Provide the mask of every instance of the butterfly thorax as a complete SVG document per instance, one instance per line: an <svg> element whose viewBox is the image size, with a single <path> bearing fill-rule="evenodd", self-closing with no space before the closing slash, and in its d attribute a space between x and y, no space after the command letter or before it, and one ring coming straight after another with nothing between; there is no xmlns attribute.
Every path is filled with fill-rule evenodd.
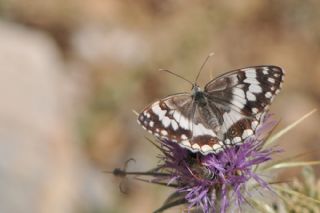
<svg viewBox="0 0 320 213"><path fill-rule="evenodd" d="M206 120L206 124L203 124L206 126L217 131L220 129L223 122L223 118L217 107L213 101L212 99L209 105L208 98L206 92L202 90L199 86L195 84L192 89L192 96L194 103L197 108L198 113L197 114L201 113L201 119L196 116L193 117L193 122L197 123L200 120ZM219 135L221 136L220 138L223 136Z"/></svg>
<svg viewBox="0 0 320 213"><path fill-rule="evenodd" d="M198 85L195 84L192 89L192 97L194 101L198 104L200 105L198 106L205 106L207 103L206 99L205 94Z"/></svg>

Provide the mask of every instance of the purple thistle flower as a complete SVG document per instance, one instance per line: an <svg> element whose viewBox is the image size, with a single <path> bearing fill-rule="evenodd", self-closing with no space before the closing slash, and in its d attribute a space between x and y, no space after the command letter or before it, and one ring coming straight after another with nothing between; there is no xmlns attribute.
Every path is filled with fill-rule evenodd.
<svg viewBox="0 0 320 213"><path fill-rule="evenodd" d="M165 140L161 141L161 150L163 154L161 157L162 163L158 168L169 175L158 177L152 181L158 183L165 183L176 186L176 195L183 195L186 203L188 204L188 211L194 208L200 208L204 213L219 212L224 213L231 204L231 200L239 207L245 201L246 187L249 180L253 180L263 188L270 189L267 184L254 170L255 167L270 160L273 153L277 151L273 149L264 149L263 146L265 137L276 123L271 118L271 116L267 116L256 132L256 135L246 139L244 143L240 145L232 146L217 154L202 155L198 153L193 153L188 150L181 147L176 143Z"/></svg>
<svg viewBox="0 0 320 213"><path fill-rule="evenodd" d="M225 149L218 154L210 154L205 156L198 153L193 153L186 149L180 147L177 143L173 143L169 141L161 141L160 145L149 140L152 144L158 148L162 153L160 157L161 163L155 168L144 172L138 171L126 172L127 164L134 159L129 159L125 164L123 168L117 168L112 171L104 171L107 173L111 173L126 180L128 175L133 175L136 180L167 186L175 188L175 191L169 196L161 207L153 213L160 213L167 209L180 205L187 205L187 212L194 212L215 213L234 212L237 207L241 211L242 203L247 202L256 211L258 210L267 211L276 207L283 205L283 202L278 203L257 199L262 197L255 195L256 189L267 189L275 194L281 195L281 199L285 195L301 198L303 202L311 202L318 206L319 200L308 195L305 195L298 190L289 188L278 182L270 182L277 185L270 186L267 181L262 178L261 172L271 171L271 169L287 168L294 166L312 165L319 164L319 161L291 162L288 159L280 162L271 162L267 165L261 165L271 160L272 153L283 151L277 148L266 148L272 144L280 137L300 123L315 112L317 110L312 110L295 122L267 139L277 122L268 115L264 118L253 136L240 145L233 145ZM123 193L122 187L124 182L121 182L120 189ZM263 197L269 194L264 194L260 193Z"/></svg>
<svg viewBox="0 0 320 213"><path fill-rule="evenodd" d="M257 129L254 135L246 139L243 144L230 146L217 154L202 155L201 153L193 153L187 149L183 148L178 144L167 140L161 140L159 145L151 141L162 153L159 157L160 161L159 165L155 168L146 172L126 172L126 166L129 161L125 164L124 169L115 169L112 173L117 176L124 177L127 175L136 175L135 179L143 181L167 186L174 187L175 191L155 213L159 213L169 208L183 204L187 204L187 211L199 210L205 213L223 213L227 212L228 208L235 207L240 208L250 193L248 189L251 185L253 181L263 189L271 190L267 182L256 172L256 168L263 163L271 160L271 154L281 151L278 149L263 147L267 137L277 123L270 115L266 115ZM148 176L152 179L142 179L141 176Z"/></svg>

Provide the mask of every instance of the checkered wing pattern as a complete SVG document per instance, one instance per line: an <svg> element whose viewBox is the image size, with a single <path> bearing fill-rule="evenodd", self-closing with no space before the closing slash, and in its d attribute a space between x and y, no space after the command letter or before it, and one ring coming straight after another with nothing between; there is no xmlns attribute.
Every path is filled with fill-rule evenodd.
<svg viewBox="0 0 320 213"><path fill-rule="evenodd" d="M202 92L196 84L192 94L182 93L169 96L163 99L159 100L148 106L141 112L138 118L138 123L149 132L159 138L175 142L193 152L201 152L202 154L217 153L221 151L226 147L242 143L249 136L253 135L263 116L268 109L275 96L280 91L284 78L284 74L281 68L274 66L255 66L231 71L220 76L209 82Z"/></svg>
<svg viewBox="0 0 320 213"><path fill-rule="evenodd" d="M284 77L284 72L280 67L274 66L254 66L231 71L209 82L205 87L205 94L207 94L209 100L213 101L218 108L220 109L223 120L220 131L223 132L225 145L242 143L246 138L254 134L257 127L264 115L268 110L276 95L279 93L283 83Z"/></svg>

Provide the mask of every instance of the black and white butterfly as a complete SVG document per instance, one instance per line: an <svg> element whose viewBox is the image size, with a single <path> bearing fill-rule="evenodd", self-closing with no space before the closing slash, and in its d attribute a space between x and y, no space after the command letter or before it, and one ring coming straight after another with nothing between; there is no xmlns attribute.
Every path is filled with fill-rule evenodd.
<svg viewBox="0 0 320 213"><path fill-rule="evenodd" d="M280 91L284 78L284 71L279 67L271 65L255 66L234 70L226 73L214 79L207 83L203 90L194 82L191 93L180 93L168 96L153 103L145 108L138 116L138 122L146 130L160 139L164 139L177 143L181 146L188 149L193 152L200 152L205 155L209 153L217 153L221 151L226 147L243 143L245 139L254 134L264 115L274 98Z"/></svg>

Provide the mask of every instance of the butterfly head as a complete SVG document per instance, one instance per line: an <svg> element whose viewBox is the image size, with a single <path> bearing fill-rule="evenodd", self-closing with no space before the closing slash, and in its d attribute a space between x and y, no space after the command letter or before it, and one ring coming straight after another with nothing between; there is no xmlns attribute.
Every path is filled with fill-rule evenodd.
<svg viewBox="0 0 320 213"><path fill-rule="evenodd" d="M192 92L192 95L194 95L198 92L202 92L202 90L200 86L198 86L195 82L192 86L192 90L191 88Z"/></svg>

